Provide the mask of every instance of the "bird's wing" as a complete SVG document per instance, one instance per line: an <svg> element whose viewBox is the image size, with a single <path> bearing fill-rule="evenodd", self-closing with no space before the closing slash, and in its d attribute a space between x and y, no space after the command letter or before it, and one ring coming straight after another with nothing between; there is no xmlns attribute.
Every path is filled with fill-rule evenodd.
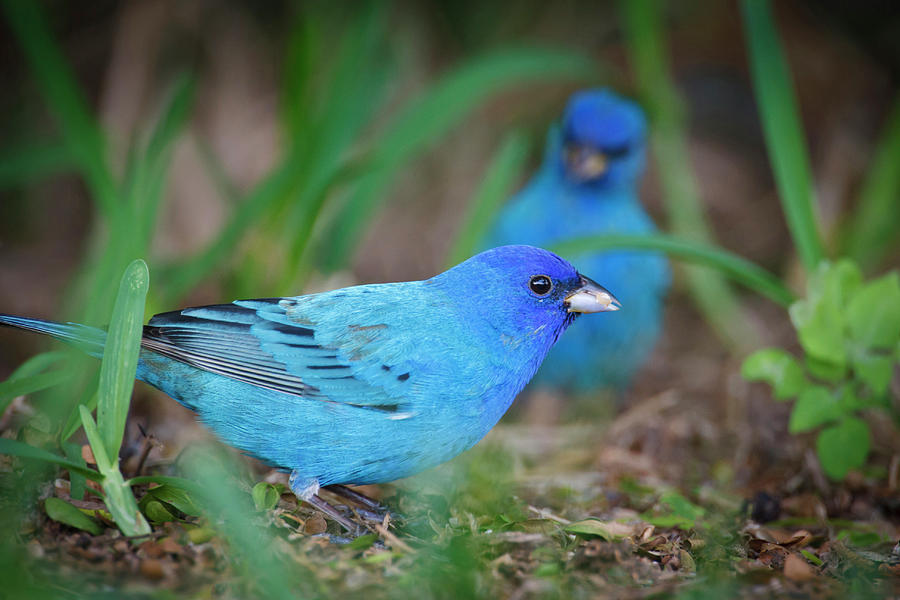
<svg viewBox="0 0 900 600"><path fill-rule="evenodd" d="M328 316L321 324L297 311L298 304L311 304L302 300L329 294L312 296L238 301L231 304L200 307L156 315L145 328L141 344L144 348L216 374L284 393L380 409L392 412L398 410L398 398L403 396L396 383L403 382L404 371L393 373L400 362L384 352L387 325L377 322L349 321L340 326L334 324L342 314L340 297L320 298L314 303L318 311Z"/></svg>

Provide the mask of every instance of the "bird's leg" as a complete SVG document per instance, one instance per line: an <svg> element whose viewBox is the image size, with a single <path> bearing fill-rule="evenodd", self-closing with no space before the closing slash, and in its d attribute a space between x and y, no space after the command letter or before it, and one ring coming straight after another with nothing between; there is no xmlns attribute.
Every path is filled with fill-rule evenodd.
<svg viewBox="0 0 900 600"><path fill-rule="evenodd" d="M359 526L342 514L330 504L317 495L320 488L319 481L315 478L306 477L294 470L291 474L289 480L289 487L299 500L306 502L337 522L341 525L350 533L355 536L359 530Z"/></svg>
<svg viewBox="0 0 900 600"><path fill-rule="evenodd" d="M387 508L375 500L346 486L338 484L334 484L325 487L325 489L334 494L357 503L373 512L380 513L386 512Z"/></svg>
<svg viewBox="0 0 900 600"><path fill-rule="evenodd" d="M358 514L367 520L380 523L384 521L385 516L389 515L391 520L395 520L399 515L377 501L361 493L343 485L333 484L323 488L338 496L347 499L360 505L364 508L354 508Z"/></svg>
<svg viewBox="0 0 900 600"><path fill-rule="evenodd" d="M355 523L342 514L330 504L315 494L304 500L341 525L354 537L359 533L360 527Z"/></svg>

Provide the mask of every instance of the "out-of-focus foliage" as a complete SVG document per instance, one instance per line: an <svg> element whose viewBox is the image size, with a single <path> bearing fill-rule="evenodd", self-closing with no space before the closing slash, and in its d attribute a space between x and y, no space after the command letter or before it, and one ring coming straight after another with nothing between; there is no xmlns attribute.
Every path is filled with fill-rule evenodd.
<svg viewBox="0 0 900 600"><path fill-rule="evenodd" d="M825 472L834 479L843 479L849 471L864 466L870 447L869 426L857 415L871 408L895 411L890 399L889 385L900 359L900 278L896 271L865 283L859 268L848 258L835 263L822 263L809 279L805 298L791 305L790 314L804 353L802 362L778 347L761 350L747 358L742 369L744 378L769 382L778 400L796 399L791 416L789 428L793 434L820 429L815 446ZM893 413L895 420L900 419L900 414Z"/></svg>

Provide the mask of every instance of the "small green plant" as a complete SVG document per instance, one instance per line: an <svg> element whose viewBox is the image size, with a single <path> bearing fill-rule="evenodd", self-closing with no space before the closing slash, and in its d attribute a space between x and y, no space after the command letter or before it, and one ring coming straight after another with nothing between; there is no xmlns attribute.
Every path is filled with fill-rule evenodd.
<svg viewBox="0 0 900 600"><path fill-rule="evenodd" d="M796 399L789 424L791 434L819 430L816 447L823 468L830 478L841 480L850 470L864 466L870 447L870 428L859 416L860 412L874 408L892 410L888 391L894 368L900 360L900 278L896 271L864 284L861 272L854 262L845 259L835 263L823 262L809 280L805 298L792 304L789 313L804 353L801 360L779 348L768 348L752 354L743 364L742 374L746 379L766 381L772 386L775 398L782 400Z"/></svg>

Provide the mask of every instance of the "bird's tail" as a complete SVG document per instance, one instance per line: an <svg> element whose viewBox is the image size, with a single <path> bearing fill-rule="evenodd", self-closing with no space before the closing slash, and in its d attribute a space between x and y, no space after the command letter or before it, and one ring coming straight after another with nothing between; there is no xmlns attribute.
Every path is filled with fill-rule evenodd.
<svg viewBox="0 0 900 600"><path fill-rule="evenodd" d="M75 323L64 323L4 314L0 314L0 325L5 325L52 336L54 338L73 345L90 355L98 358L102 357L104 347L106 339L106 332L100 329Z"/></svg>

